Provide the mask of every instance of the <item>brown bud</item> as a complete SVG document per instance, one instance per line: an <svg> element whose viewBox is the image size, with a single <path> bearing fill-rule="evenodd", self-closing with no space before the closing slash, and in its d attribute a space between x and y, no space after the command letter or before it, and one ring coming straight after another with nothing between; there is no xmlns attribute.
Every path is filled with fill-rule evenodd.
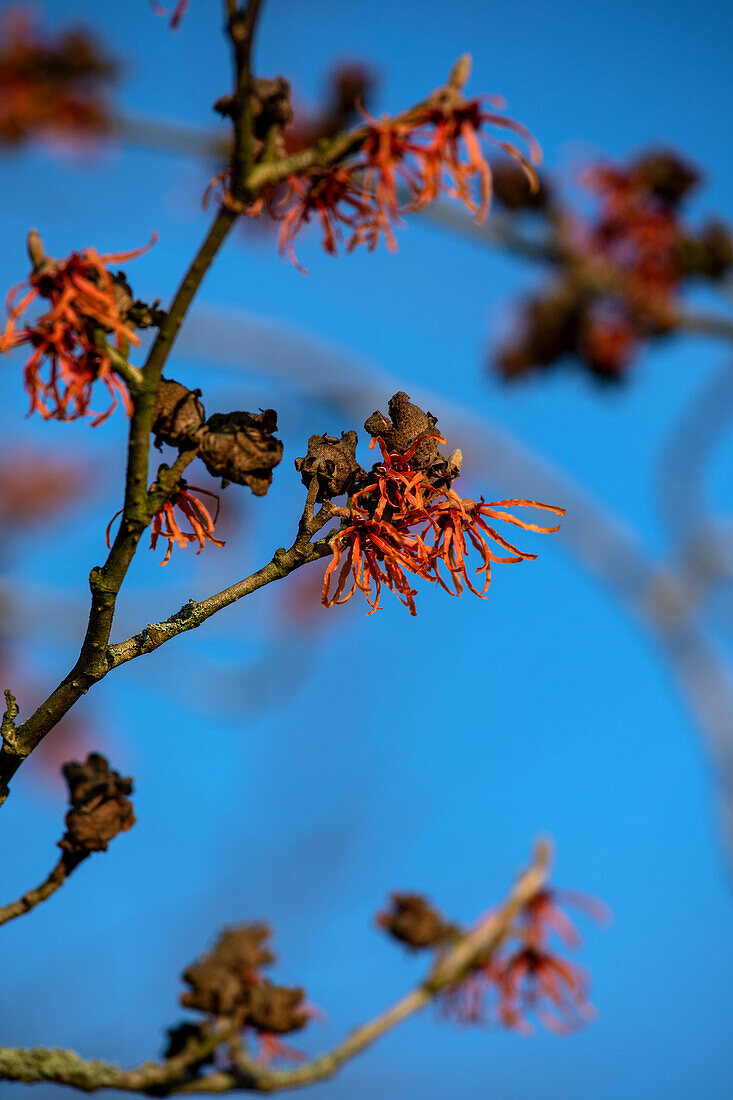
<svg viewBox="0 0 733 1100"><path fill-rule="evenodd" d="M662 149L651 151L639 157L632 166L633 171L659 200L673 207L700 181L699 173L690 165L684 162L672 151Z"/></svg>
<svg viewBox="0 0 733 1100"><path fill-rule="evenodd" d="M314 477L319 481L318 501L326 500L350 491L354 488L357 481L366 475L356 459L356 448L358 437L356 431L342 433L341 439L324 435L314 435L309 438L307 456L295 458L295 468L300 473L304 485L308 486Z"/></svg>
<svg viewBox="0 0 733 1100"><path fill-rule="evenodd" d="M98 753L91 753L84 764L75 762L65 765L62 770L69 787L71 807L65 818L67 832L58 845L68 851L105 851L108 844L118 833L129 830L135 822L132 804L127 797L132 791L133 783L131 777L124 778L110 768L106 759Z"/></svg>
<svg viewBox="0 0 733 1100"><path fill-rule="evenodd" d="M390 896L392 910L378 913L376 919L378 925L397 939L414 949L433 947L445 941L452 931L452 927L430 904L422 895L393 892Z"/></svg>
<svg viewBox="0 0 733 1100"><path fill-rule="evenodd" d="M259 1031L281 1034L302 1030L307 1023L309 1017L303 1003L304 990L300 988L291 988L265 983L248 988L244 993L243 1002L245 1014L244 1025L252 1027Z"/></svg>
<svg viewBox="0 0 733 1100"><path fill-rule="evenodd" d="M192 1008L216 1016L231 1016L237 1011L241 1004L243 988L239 979L230 969L211 958L206 958L201 962L190 966L183 973L182 977L184 982L191 986L191 991L182 993L180 1000L184 1007Z"/></svg>
<svg viewBox="0 0 733 1100"><path fill-rule="evenodd" d="M238 484L248 485L255 495L265 495L272 481L272 470L281 460L284 445L271 434L277 429L277 414L273 409L268 409L256 414L241 411L212 415L203 427L200 436L200 455L211 475Z"/></svg>
<svg viewBox="0 0 733 1100"><path fill-rule="evenodd" d="M155 443L158 448L164 442L178 449L194 445L205 418L204 406L200 400L201 390L191 391L181 384L173 380L162 379L156 395L155 411L152 429L155 437Z"/></svg>
<svg viewBox="0 0 733 1100"><path fill-rule="evenodd" d="M252 972L275 961L276 957L265 944L271 934L270 928L265 923L251 923L225 929L221 934L211 955L212 960L229 970L240 978L245 978Z"/></svg>

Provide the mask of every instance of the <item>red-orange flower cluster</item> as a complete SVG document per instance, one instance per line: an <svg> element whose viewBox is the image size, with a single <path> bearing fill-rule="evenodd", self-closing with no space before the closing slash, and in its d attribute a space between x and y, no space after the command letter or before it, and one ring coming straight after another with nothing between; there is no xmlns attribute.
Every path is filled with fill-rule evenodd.
<svg viewBox="0 0 733 1100"><path fill-rule="evenodd" d="M669 303L683 274L679 258L679 221L676 204L660 200L644 173L636 168L623 169L605 165L592 167L584 174L584 183L597 195L598 213L593 225L588 228L586 246L592 253L603 256L629 279L629 296L657 308Z"/></svg>
<svg viewBox="0 0 733 1100"><path fill-rule="evenodd" d="M160 564L165 565L170 559L174 544L184 549L188 543L197 542L199 546L197 554L202 552L207 541L222 548L226 543L214 536L215 523L219 512L219 499L217 495L207 490L191 486L197 493L202 493L216 500L216 511L213 517L201 500L192 494L184 483L181 486L154 516L152 521L150 548L155 550L159 539L167 540L168 546L165 555ZM113 523L122 513L122 508L113 517L106 530L106 545L111 547L110 534ZM191 531L182 530L175 513L176 508L190 525Z"/></svg>
<svg viewBox="0 0 733 1100"><path fill-rule="evenodd" d="M42 36L26 9L14 8L4 12L0 21L0 144L17 145L37 135L68 139L87 139L97 137L109 130L109 113L105 101L105 85L115 73L115 66L101 54L96 44L83 32L67 32L55 39Z"/></svg>
<svg viewBox="0 0 733 1100"><path fill-rule="evenodd" d="M121 315L119 290L107 266L112 262L121 262L141 255L149 246L129 252L101 255L92 247L58 262L46 259L38 265L28 280L12 289L7 296L8 320L0 338L0 354L27 343L33 348L24 368L25 387L30 397L30 414L37 410L45 419L72 420L88 414L94 427L107 418L120 400L129 416L131 403L127 388L113 371L109 356L96 345L95 332L113 332L118 349L127 343L139 344L138 337ZM94 383L99 380L106 386L110 399L109 407L99 415L89 410ZM19 327L19 319L38 297L48 300L51 307L29 326ZM49 372L44 379L42 372L46 364Z"/></svg>
<svg viewBox="0 0 733 1100"><path fill-rule="evenodd" d="M442 437L424 433L404 454L388 451L382 439L377 439L384 459L374 470L373 481L352 495L342 528L335 534L332 545L333 556L324 575L322 601L325 608L346 602L359 590L364 593L372 613L379 608L382 585L391 590L413 615L417 614L414 599L416 593L409 578L415 576L440 585L451 594L460 595L463 589L462 579L473 593L484 598L491 580L491 563L534 560L536 555L523 552L504 539L487 520L500 520L527 530L545 533L557 531L558 527L544 527L521 520L503 509L507 507L536 507L564 516L564 509L524 499L485 502L459 497L452 489L436 487L422 471L414 469L409 462L424 440ZM474 572L485 574L481 588L475 586L467 568L468 542L479 552L482 562ZM509 557L495 554L492 543L510 552ZM332 576L337 572L335 591L331 592ZM448 571L447 582L440 570L441 566Z"/></svg>
<svg viewBox="0 0 733 1100"><path fill-rule="evenodd" d="M497 112L502 105L499 99L466 99L454 88L445 88L431 96L425 104L395 119L377 120L362 110L365 126L354 134L354 149L335 166L311 168L288 178L286 186L273 187L248 206L236 203L226 188L227 171L214 178L206 194L219 184L218 200L248 216L260 216L264 211L280 222L279 248L299 270L304 271L294 255L294 241L303 226L314 220L320 225L324 250L333 256L341 245L351 250L363 244L373 251L382 236L389 250L397 249L394 228L404 213L420 209L443 193L462 202L481 222L488 214L492 189L491 169L483 145L496 145L522 165L533 187L538 182L532 165L540 160L539 147L526 128ZM528 143L527 157L513 143L493 136L486 127L501 127L512 131ZM486 102L495 109L486 111Z"/></svg>
<svg viewBox="0 0 733 1100"><path fill-rule="evenodd" d="M578 947L581 941L579 933L560 905L560 901L582 908L599 922L608 918L608 909L595 899L573 892L558 892L548 888L540 892L524 909L517 928L518 946L478 967L456 988L446 995L446 1011L463 1023L492 1022L527 1033L532 1031L531 1016L535 1018L549 1030L563 1034L576 1030L593 1018L595 1011L588 999L589 979L585 969L557 954L550 945L554 934L568 948Z"/></svg>
<svg viewBox="0 0 733 1100"><path fill-rule="evenodd" d="M683 223L683 202L697 181L697 173L674 152L653 149L626 165L595 164L580 177L595 198L595 208L587 215L561 209L556 195L552 205L538 208L545 218L549 249L559 269L552 284L524 302L516 331L500 350L496 363L507 379L520 376L535 368L546 368L572 355L596 377L619 382L645 340L667 334L676 322L676 299L685 279L695 276L717 281L725 277L733 261L733 247L729 233L721 223L709 223L696 233ZM522 210L526 204L511 205L514 195L509 193L510 209Z"/></svg>

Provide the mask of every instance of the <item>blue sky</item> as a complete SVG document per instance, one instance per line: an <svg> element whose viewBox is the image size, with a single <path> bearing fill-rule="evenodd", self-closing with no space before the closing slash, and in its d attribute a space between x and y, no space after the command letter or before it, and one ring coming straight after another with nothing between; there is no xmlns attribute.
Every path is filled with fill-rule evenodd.
<svg viewBox="0 0 733 1100"><path fill-rule="evenodd" d="M269 587L195 632L110 677L79 705L93 742L136 779L137 827L83 867L56 898L4 929L3 1041L73 1047L85 1055L128 1063L157 1054L160 1031L178 1020L179 972L205 950L224 923L264 918L276 926L277 980L305 986L329 1018L306 1033L302 1046L314 1053L392 1000L421 975L421 966L375 932L370 919L390 888L425 890L445 912L467 922L503 895L538 834L551 834L557 846L556 883L606 898L616 917L610 929L589 928L580 961L592 968L597 1021L572 1038L459 1030L427 1011L312 1094L335 1098L557 1097L566 1100L730 1095L731 880L716 807L714 777L697 729L661 653L604 586L582 569L567 542L529 535L521 544L541 555L535 564L498 568L486 602L423 591L416 620L394 601L369 620L353 605L296 621L286 610L298 581ZM487 351L519 291L538 281L540 273L415 219L401 232L399 253L326 258L311 237L300 246L307 279L279 259L270 243L235 234L207 280L168 374L203 390L208 410L275 406L286 455L266 500L230 488L222 504L233 514L226 549L175 555L166 570L143 548L120 604L117 638L247 574L291 537L302 492L292 462L312 432L359 428L375 403L347 420L334 385L324 388L317 355L337 355L345 372L379 370L408 392L430 391L433 412L456 408L505 430L577 481L658 556L666 554L653 483L659 450L682 409L727 353L724 347L687 338L641 357L629 387L608 394L569 370L506 391L485 369ZM334 61L357 57L376 65L381 81L376 109L396 111L439 84L460 52L474 54L473 92L499 93L540 139L548 166L569 178L577 161L602 151L621 158L652 142L672 142L704 168L708 181L692 205L692 220L714 211L730 216L731 8L722 3L533 2L517 5L269 1L259 32L257 71L288 76L301 99L313 104ZM96 159L59 158L39 149L3 158L0 273L8 286L25 274L24 235L35 224L55 255L92 244L107 252L135 247L158 229L160 244L127 269L137 295L168 299L206 226L198 201L208 174L197 162L141 150L108 150ZM19 656L41 684L54 685L74 660L88 569L100 559L104 526L119 505L124 424L118 416L99 428L26 419L18 356L4 363L5 447L36 448L52 462L83 455L93 487L88 507L69 512L44 541L28 535L6 553L19 620ZM128 60L118 100L126 111L210 125L210 103L228 87L228 61L215 0L193 0L180 32L172 35L145 3L95 5L70 0L43 5L52 26L90 20L109 48ZM50 868L64 810L62 794L28 765L3 812L2 880L9 901ZM534 497L536 486L475 463L469 491ZM720 514L731 508L730 440L711 466L707 494ZM284 339L294 334L303 344L302 374L275 369ZM214 308L240 314L239 328L217 336Z"/></svg>

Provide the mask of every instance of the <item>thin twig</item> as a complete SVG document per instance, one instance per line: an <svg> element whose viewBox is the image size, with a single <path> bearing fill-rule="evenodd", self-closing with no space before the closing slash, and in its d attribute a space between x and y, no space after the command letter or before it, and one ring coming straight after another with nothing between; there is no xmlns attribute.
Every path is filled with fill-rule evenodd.
<svg viewBox="0 0 733 1100"><path fill-rule="evenodd" d="M28 891L17 900L4 906L0 907L0 926L5 923L30 911L41 902L48 898L59 889L79 864L91 853L87 850L71 852L64 850L59 860L45 880L37 887Z"/></svg>
<svg viewBox="0 0 733 1100"><path fill-rule="evenodd" d="M0 1048L0 1079L27 1083L54 1082L90 1092L108 1088L131 1092L199 1093L218 1094L234 1091L272 1092L311 1084L332 1077L342 1065L365 1050L390 1030L419 1011L445 991L456 987L476 965L489 961L513 932L517 916L546 885L550 866L550 851L547 843L539 842L532 865L522 873L501 907L481 920L475 928L438 958L424 982L401 998L392 1006L353 1032L329 1052L295 1068L275 1070L243 1058L237 1058L237 1068L201 1073L193 1079L185 1080L185 1070L177 1064L171 1073L171 1061L161 1064L147 1063L130 1070L122 1070L108 1063L84 1060L71 1051L40 1048ZM193 1067L202 1057L204 1041L196 1047L197 1059L187 1050L186 1066ZM208 1037L208 1053L226 1039L224 1031Z"/></svg>
<svg viewBox="0 0 733 1100"><path fill-rule="evenodd" d="M7 798L9 782L24 760L78 699L109 671L106 653L115 612L116 601L143 532L161 503L159 495L151 498L148 492L149 456L156 395L163 369L186 314L213 260L236 219L236 214L221 206L182 282L160 327L141 372L141 384L130 387L133 409L129 430L123 512L118 530L106 562L92 570L89 579L92 598L87 628L76 665L58 687L14 733L14 747L4 743L0 749L0 807ZM232 38L236 61L235 91L245 88L243 112L235 121L235 159L247 168L251 141L250 50L261 0L251 0L237 25L237 39ZM158 489L167 479L158 477Z"/></svg>

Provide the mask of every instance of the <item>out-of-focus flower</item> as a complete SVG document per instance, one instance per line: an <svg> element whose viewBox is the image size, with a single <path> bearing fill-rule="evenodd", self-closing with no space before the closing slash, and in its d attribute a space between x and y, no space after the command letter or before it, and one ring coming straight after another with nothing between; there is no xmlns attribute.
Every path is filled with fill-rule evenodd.
<svg viewBox="0 0 733 1100"><path fill-rule="evenodd" d="M83 461L50 453L22 451L4 452L0 460L0 526L5 536L11 533L23 533L25 528L48 522L60 511L84 499L88 489L88 471Z"/></svg>
<svg viewBox="0 0 733 1100"><path fill-rule="evenodd" d="M679 229L676 203L665 202L646 180L643 174L633 167L627 170L599 164L586 171L583 180L597 198L598 212L595 220L589 228L584 246L592 256L601 256L621 272L628 282L627 294L631 307L660 309L669 303L682 275L677 248Z"/></svg>
<svg viewBox="0 0 733 1100"><path fill-rule="evenodd" d="M39 258L28 280L9 291L7 299L9 318L0 339L0 353L28 344L33 349L24 367L25 387L31 398L30 413L38 411L42 417L67 421L88 414L94 427L106 419L120 400L129 416L133 409L127 388L113 370L109 355L97 344L96 333L113 333L117 349L140 343L126 316L126 307L132 304L126 291L108 269L108 264L138 257L154 243L154 238L148 245L130 252L102 255L92 248L71 255L65 260L55 261L47 257ZM31 324L21 328L17 323L30 305L38 298L48 299L51 307ZM103 413L94 413L89 408L94 384L103 381L111 402ZM48 376L43 378L43 367L48 365ZM29 240L33 249L34 234ZM42 248L36 234L35 241Z"/></svg>
<svg viewBox="0 0 733 1100"><path fill-rule="evenodd" d="M582 943L577 929L564 910L564 904L579 908L598 921L606 921L610 915L607 907L597 899L572 891L560 891L547 887L535 895L524 907L519 915L512 939L518 942L497 955L475 966L462 982L445 993L444 1004L447 1013L463 1024L477 1024L492 1022L527 1033L532 1031L532 1017L556 1033L566 1034L578 1029L594 1017L595 1011L588 999L590 981L585 969L558 954L551 947L552 936L557 936L565 948L577 948Z"/></svg>
<svg viewBox="0 0 733 1100"><path fill-rule="evenodd" d="M556 935L567 948L575 948L581 945L581 936L574 924L567 915L564 906L579 909L598 923L606 923L610 918L610 911L606 904L598 899L576 891L562 890L547 887L535 895L522 912L521 925L521 932L525 941L536 946L546 946L552 935Z"/></svg>
<svg viewBox="0 0 733 1100"><path fill-rule="evenodd" d="M155 550L160 537L168 541L168 548L160 564L165 565L170 559L174 544L184 549L189 542L198 542L199 548L197 554L203 551L207 541L222 548L226 543L213 535L219 508L219 499L216 494L200 488L192 487L195 491L212 497L216 500L217 508L213 518L203 503L189 491L185 482L181 481L178 489L152 518L150 549ZM113 523L122 513L122 508L113 517L106 529L106 545L111 547L110 534ZM191 531L183 531L175 514L176 508L190 525Z"/></svg>
<svg viewBox="0 0 733 1100"><path fill-rule="evenodd" d="M549 1030L562 1034L567 1034L583 1026L595 1017L595 1010L588 1000L588 978L584 970L577 965L549 951L530 946L526 946L493 964L491 978L498 998L495 1010L498 1021L507 1027L527 1033L533 1030L528 1017L534 1015Z"/></svg>
<svg viewBox="0 0 733 1100"><path fill-rule="evenodd" d="M556 195L542 213L546 216L548 255L558 267L553 283L528 299L520 310L515 331L499 350L494 362L506 380L520 377L535 369L549 367L566 358L576 358L594 377L608 381L621 381L645 341L666 334L676 325L677 301L684 279L694 276L720 281L733 268L733 239L725 225L710 223L697 232L686 228L682 221L682 204L699 179L696 170L669 150L651 150L625 165L593 163L580 178L594 198L594 210L582 215L562 208ZM529 208L508 186L505 206L512 212Z"/></svg>
<svg viewBox="0 0 733 1100"><path fill-rule="evenodd" d="M156 15L165 16L170 15L169 25L170 29L174 30L178 28L187 9L190 0L177 0L172 12L164 5L157 2L157 0L150 0L151 6Z"/></svg>
<svg viewBox="0 0 733 1100"><path fill-rule="evenodd" d="M70 31L53 38L36 27L29 10L19 7L9 9L0 16L0 145L17 146L35 137L86 141L98 138L109 130L111 117L107 100L108 88L117 71L117 66L103 55L98 45L85 31Z"/></svg>
<svg viewBox="0 0 733 1100"><path fill-rule="evenodd" d="M427 139L418 156L423 178L422 188L414 197L417 207L424 205L443 192L463 203L482 222L488 214L492 192L492 172L482 146L484 142L500 148L526 171L532 190L539 186L534 168L541 158L539 145L527 129L519 123L499 113L505 102L499 97L484 97L467 100L450 89L435 96L435 104L426 108L423 120L429 129ZM521 137L528 144L529 158L512 142L500 139L488 132L487 127L506 129ZM486 111L485 103L494 109Z"/></svg>
<svg viewBox="0 0 733 1100"><path fill-rule="evenodd" d="M443 194L459 200L481 221L488 215L492 188L492 171L483 146L497 146L522 166L533 189L538 185L534 166L540 160L540 148L527 129L499 112L504 102L492 97L466 99L453 82L430 95L423 104L393 119L375 119L360 107L365 126L353 132L353 143L340 161L330 167L311 167L289 176L284 185L272 185L248 204L238 202L229 191L230 171L225 169L211 181L204 200L214 193L220 203L251 218L266 214L280 222L279 249L302 272L306 271L295 257L294 241L305 225L315 220L320 226L324 251L335 256L340 245L350 250L364 244L372 251L383 236L389 251L397 248L394 229L403 213L420 209ZM508 130L528 144L527 156L513 142L494 136L491 128ZM283 148L288 149L281 123L275 122Z"/></svg>
<svg viewBox="0 0 733 1100"><path fill-rule="evenodd" d="M640 337L638 331L623 310L610 304L602 305L586 310L581 320L577 341L577 350L580 357L592 372L598 376L613 380L621 378L632 361L637 350Z"/></svg>
<svg viewBox="0 0 733 1100"><path fill-rule="evenodd" d="M344 229L351 232L349 247L368 239L371 248L375 247L381 227L378 221L371 196L359 182L355 168L335 167L327 170L314 169L302 176L292 176L287 180L288 192L281 201L277 217L280 221L278 248L301 273L308 273L296 257L294 249L295 239L302 228L313 219L321 226L323 250L332 255L337 253L339 244L345 244Z"/></svg>

